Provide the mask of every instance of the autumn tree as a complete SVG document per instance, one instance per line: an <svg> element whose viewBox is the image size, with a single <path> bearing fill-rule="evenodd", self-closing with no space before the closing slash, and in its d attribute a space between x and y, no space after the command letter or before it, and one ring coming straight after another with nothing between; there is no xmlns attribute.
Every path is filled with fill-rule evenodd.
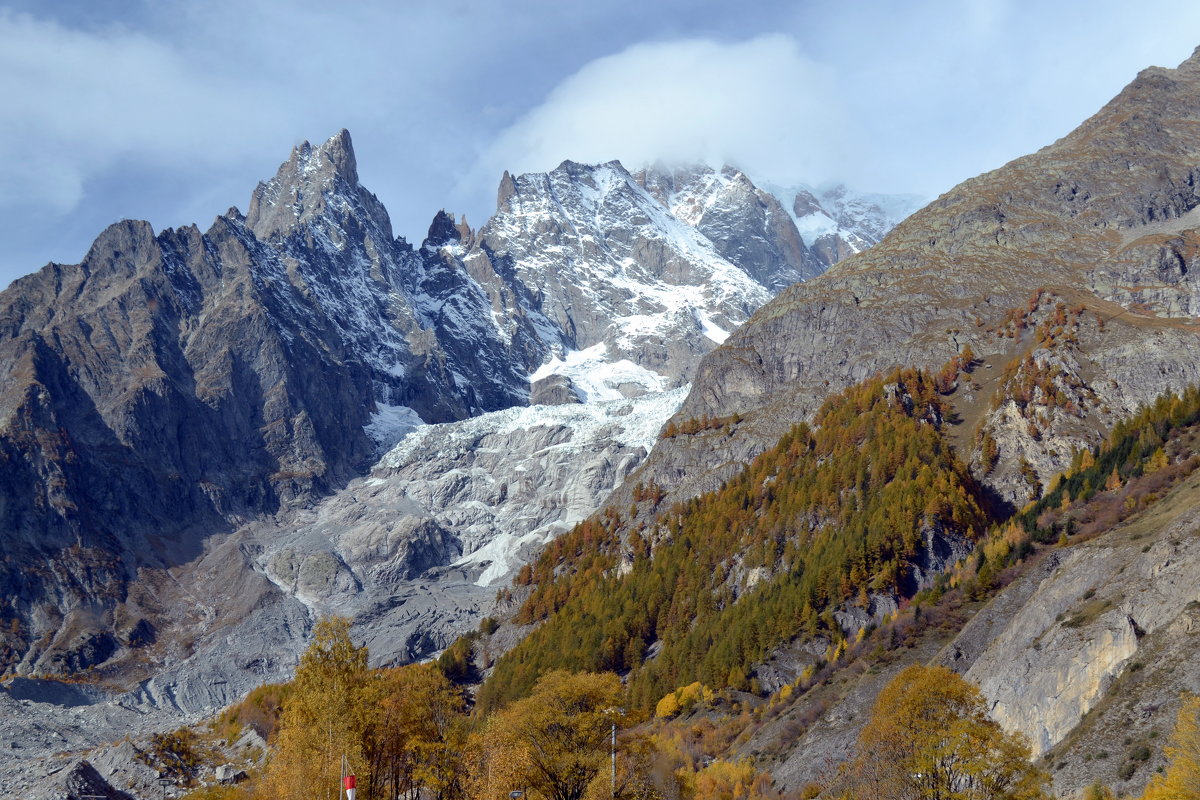
<svg viewBox="0 0 1200 800"><path fill-rule="evenodd" d="M372 679L365 647L356 647L350 639L350 621L339 616L319 620L314 629L313 641L302 656L280 721L277 750L268 767L267 780L270 796L279 800L305 800L322 797L339 786L342 756L346 756L352 770L364 778L369 775L361 744L373 712L368 693Z"/></svg>
<svg viewBox="0 0 1200 800"><path fill-rule="evenodd" d="M1143 800L1200 800L1200 696L1186 696L1178 714L1171 744L1164 749L1170 762L1165 774L1155 776L1143 796Z"/></svg>
<svg viewBox="0 0 1200 800"><path fill-rule="evenodd" d="M379 672L367 691L365 698L371 708L371 720L364 732L363 753L369 772L363 784L364 796L372 798L443 798L459 796L461 792L459 752L465 739L462 695L434 665L415 664Z"/></svg>
<svg viewBox="0 0 1200 800"><path fill-rule="evenodd" d="M1029 763L1030 749L1019 737L1004 732L987 717L985 703L978 689L947 668L913 665L905 669L880 692L871 717L859 735L855 755L841 779L840 792L856 800L1035 800L1045 797L1046 776Z"/></svg>
<svg viewBox="0 0 1200 800"><path fill-rule="evenodd" d="M546 674L537 682L531 695L496 714L485 733L483 745L487 762L482 768L505 771L511 790L526 790L546 800L581 800L594 780L598 779L608 762L610 725L620 721L616 708L622 696L622 684L613 673L571 673L559 670Z"/></svg>
<svg viewBox="0 0 1200 800"><path fill-rule="evenodd" d="M1110 788L1097 781L1086 788L1082 796L1082 800L1117 800L1116 796Z"/></svg>
<svg viewBox="0 0 1200 800"><path fill-rule="evenodd" d="M756 770L749 759L737 762L715 761L697 773L690 783L690 796L707 800L774 800L779 797L771 783L769 775Z"/></svg>

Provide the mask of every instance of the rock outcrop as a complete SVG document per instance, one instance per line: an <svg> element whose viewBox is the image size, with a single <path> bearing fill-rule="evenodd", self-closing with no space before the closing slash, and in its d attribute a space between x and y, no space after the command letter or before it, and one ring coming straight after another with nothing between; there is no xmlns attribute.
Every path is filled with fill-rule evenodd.
<svg viewBox="0 0 1200 800"><path fill-rule="evenodd" d="M1092 541L1052 553L1003 592L981 611L944 650L939 660L979 685L990 704L990 713L1004 728L1021 732L1030 740L1035 756L1050 754L1071 768L1054 772L1058 788L1075 788L1099 779L1119 790L1139 790L1162 757L1122 775L1120 769L1128 759L1118 741L1153 740L1166 735L1179 703L1179 690L1200 690L1200 670L1193 659L1200 629L1200 514L1194 501L1200 493L1200 477L1193 475L1143 514Z"/></svg>

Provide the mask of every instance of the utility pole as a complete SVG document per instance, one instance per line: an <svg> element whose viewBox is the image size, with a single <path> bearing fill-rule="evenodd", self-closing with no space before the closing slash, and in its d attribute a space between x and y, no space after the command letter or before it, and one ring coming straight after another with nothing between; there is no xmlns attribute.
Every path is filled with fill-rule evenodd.
<svg viewBox="0 0 1200 800"><path fill-rule="evenodd" d="M624 714L625 708L610 707L601 712L607 715L611 715L610 744L611 772L611 800L615 800L616 792L616 714Z"/></svg>
<svg viewBox="0 0 1200 800"><path fill-rule="evenodd" d="M610 750L611 756L611 794L612 800L615 800L616 786L616 773L615 746L616 724L614 719L611 728L611 746Z"/></svg>

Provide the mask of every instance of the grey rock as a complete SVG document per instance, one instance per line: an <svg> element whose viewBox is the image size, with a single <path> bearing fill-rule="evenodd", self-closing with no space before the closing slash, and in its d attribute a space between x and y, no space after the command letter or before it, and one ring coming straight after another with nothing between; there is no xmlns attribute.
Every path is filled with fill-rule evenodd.
<svg viewBox="0 0 1200 800"><path fill-rule="evenodd" d="M81 761L68 771L62 783L64 800L77 800L85 796L92 797L102 797L108 800L132 800L131 795L116 789L103 779L92 765L86 761Z"/></svg>
<svg viewBox="0 0 1200 800"><path fill-rule="evenodd" d="M1055 789L1061 793L1075 791L1098 779L1123 792L1138 792L1163 758L1148 733L1155 729L1160 737L1171 729L1181 690L1200 690L1200 672L1194 658L1200 619L1200 515L1192 501L1200 487L1195 475L1149 511L1094 540L1054 552L1022 576L977 614L938 658L979 685L989 703L991 715L1005 727L1029 738L1036 756L1051 753L1054 761L1067 761L1071 769L1054 771ZM1127 779L1117 775L1123 762L1121 742L1130 737L1153 742L1157 759ZM1093 759L1101 751L1110 752L1111 759Z"/></svg>
<svg viewBox="0 0 1200 800"><path fill-rule="evenodd" d="M557 405L583 402L572 380L567 376L559 374L553 374L534 382L531 386L531 392L530 401L531 405Z"/></svg>
<svg viewBox="0 0 1200 800"><path fill-rule="evenodd" d="M814 277L828 266L817 262L805 246L793 221L774 196L755 186L745 174L727 165L720 172L704 166L673 168L658 165L635 173L634 178L676 217L705 235L724 258L743 269L761 284L776 292L793 283Z"/></svg>

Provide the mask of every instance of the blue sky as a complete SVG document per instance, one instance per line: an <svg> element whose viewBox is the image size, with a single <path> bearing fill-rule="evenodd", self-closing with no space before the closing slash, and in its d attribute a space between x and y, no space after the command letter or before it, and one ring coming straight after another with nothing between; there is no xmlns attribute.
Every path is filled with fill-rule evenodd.
<svg viewBox="0 0 1200 800"><path fill-rule="evenodd" d="M466 214L478 226L492 210L500 172L550 169L562 160L601 161L619 157L631 168L651 159L728 161L779 184L844 180L861 189L936 195L958 182L1053 141L1090 115L1147 65L1174 66L1200 44L1200 4L1170 0L1043 3L1008 0L883 2L784 2L477 0L333 3L304 0L0 2L0 285L51 260L76 263L103 226L124 217L149 219L157 229L196 222L203 228L233 204L244 209L255 183L270 176L298 141L321 141L346 126L354 136L361 180L387 204L397 233L419 241L439 207Z"/></svg>

